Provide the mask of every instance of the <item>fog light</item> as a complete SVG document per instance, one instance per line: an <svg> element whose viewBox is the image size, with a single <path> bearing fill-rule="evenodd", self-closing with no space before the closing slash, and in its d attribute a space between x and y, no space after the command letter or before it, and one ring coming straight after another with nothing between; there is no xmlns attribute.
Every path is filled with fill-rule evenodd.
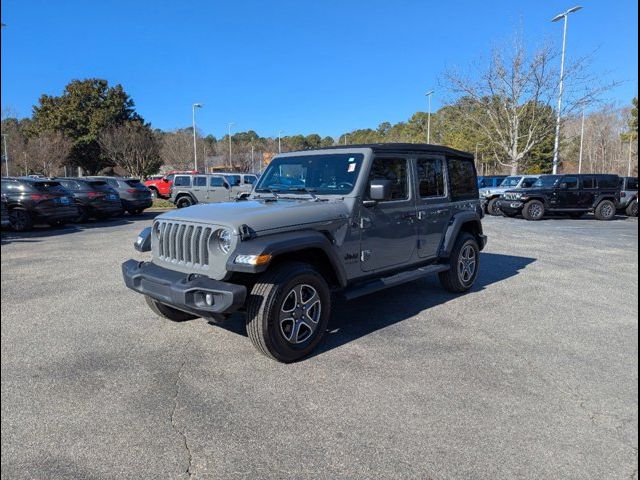
<svg viewBox="0 0 640 480"><path fill-rule="evenodd" d="M206 293L205 297L205 301L208 306L213 306L214 304L214 297L212 293Z"/></svg>

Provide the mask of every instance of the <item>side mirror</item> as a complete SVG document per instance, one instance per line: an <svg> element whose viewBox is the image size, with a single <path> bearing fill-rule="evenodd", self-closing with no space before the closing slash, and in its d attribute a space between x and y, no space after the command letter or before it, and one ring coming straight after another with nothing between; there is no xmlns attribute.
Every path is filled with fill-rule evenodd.
<svg viewBox="0 0 640 480"><path fill-rule="evenodd" d="M392 196L391 190L392 182L389 180L372 180L370 183L370 191L369 195L371 200L378 201L386 201L391 200Z"/></svg>
<svg viewBox="0 0 640 480"><path fill-rule="evenodd" d="M162 180L163 182L167 183L170 181L165 177L163 177Z"/></svg>

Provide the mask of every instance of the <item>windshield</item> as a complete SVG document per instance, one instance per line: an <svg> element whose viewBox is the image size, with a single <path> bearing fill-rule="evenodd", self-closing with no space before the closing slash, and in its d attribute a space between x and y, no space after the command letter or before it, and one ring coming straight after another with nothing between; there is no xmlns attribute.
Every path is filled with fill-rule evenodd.
<svg viewBox="0 0 640 480"><path fill-rule="evenodd" d="M555 185L558 181L560 177L554 176L543 176L538 179L534 185L534 187L551 187Z"/></svg>
<svg viewBox="0 0 640 480"><path fill-rule="evenodd" d="M522 178L523 177L519 177L515 176L517 177L508 177L502 182L500 186L503 187L517 187Z"/></svg>
<svg viewBox="0 0 640 480"><path fill-rule="evenodd" d="M279 192L285 192L308 191L319 194L335 194L342 195L350 193L354 188L364 156L360 154L325 154L323 155L305 155L297 157L283 157L274 159L261 177L256 188L257 192L269 190Z"/></svg>

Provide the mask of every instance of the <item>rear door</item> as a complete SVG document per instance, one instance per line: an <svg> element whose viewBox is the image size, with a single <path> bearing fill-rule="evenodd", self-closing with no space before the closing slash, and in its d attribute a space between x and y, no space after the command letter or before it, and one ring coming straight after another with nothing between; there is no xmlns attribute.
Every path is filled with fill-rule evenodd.
<svg viewBox="0 0 640 480"><path fill-rule="evenodd" d="M579 208L588 209L592 207L595 201L598 194L598 184L596 176L583 176L582 179L582 188L580 189L578 205Z"/></svg>
<svg viewBox="0 0 640 480"><path fill-rule="evenodd" d="M208 198L207 177L203 175L193 176L193 182L191 190L198 203L205 203L209 201Z"/></svg>
<svg viewBox="0 0 640 480"><path fill-rule="evenodd" d="M417 224L418 248L418 255L422 258L429 258L437 256L441 241L450 219L450 203L447 192L445 162L444 156L423 156L416 159Z"/></svg>
<svg viewBox="0 0 640 480"><path fill-rule="evenodd" d="M375 206L361 208L360 226L361 230L361 267L363 271L373 271L387 268L400 267L410 261L414 254L416 246L416 209L414 193L410 179L410 163L408 158L403 156L377 157L373 160L369 180L390 180L392 185L392 195L390 200L378 202ZM368 200L368 187L364 200Z"/></svg>

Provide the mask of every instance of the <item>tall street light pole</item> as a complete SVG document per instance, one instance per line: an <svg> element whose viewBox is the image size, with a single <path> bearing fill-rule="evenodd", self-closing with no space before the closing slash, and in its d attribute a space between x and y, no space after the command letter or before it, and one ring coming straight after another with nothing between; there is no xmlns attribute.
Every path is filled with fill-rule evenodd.
<svg viewBox="0 0 640 480"><path fill-rule="evenodd" d="M281 147L281 139L283 131L281 129L278 133L278 145L279 153L281 153L282 152Z"/></svg>
<svg viewBox="0 0 640 480"><path fill-rule="evenodd" d="M198 103L194 103L192 106L192 119L193 137L194 159L194 170L198 172L197 149L197 142L196 125L196 121L195 112L196 108L202 108L202 104Z"/></svg>
<svg viewBox="0 0 640 480"><path fill-rule="evenodd" d="M562 98L564 87L564 67L566 51L566 41L568 21L568 16L582 8L581 6L575 6L553 18L551 22L557 22L564 19L563 36L562 46L561 65L559 87L557 112L556 127L554 146L553 169L553 174L557 174L559 159L559 148L560 136L561 118Z"/></svg>
<svg viewBox="0 0 640 480"><path fill-rule="evenodd" d="M6 175L8 178L9 174L9 161L7 145L7 138L8 134L2 134L3 143L4 147L4 156L6 172Z"/></svg>
<svg viewBox="0 0 640 480"><path fill-rule="evenodd" d="M232 149L231 132L231 128L234 124L235 123L231 122L229 123L228 124L228 133L229 153L229 164L231 169L233 169L232 156Z"/></svg>
<svg viewBox="0 0 640 480"><path fill-rule="evenodd" d="M580 143L579 158L579 162L578 173L582 173L583 155L584 140L585 122L585 112L584 108L582 113L581 130Z"/></svg>
<svg viewBox="0 0 640 480"><path fill-rule="evenodd" d="M427 132L427 143L430 144L430 133L431 113L431 99L434 92L434 90L430 90L432 91L428 91L425 95L427 96L428 100L428 113Z"/></svg>

